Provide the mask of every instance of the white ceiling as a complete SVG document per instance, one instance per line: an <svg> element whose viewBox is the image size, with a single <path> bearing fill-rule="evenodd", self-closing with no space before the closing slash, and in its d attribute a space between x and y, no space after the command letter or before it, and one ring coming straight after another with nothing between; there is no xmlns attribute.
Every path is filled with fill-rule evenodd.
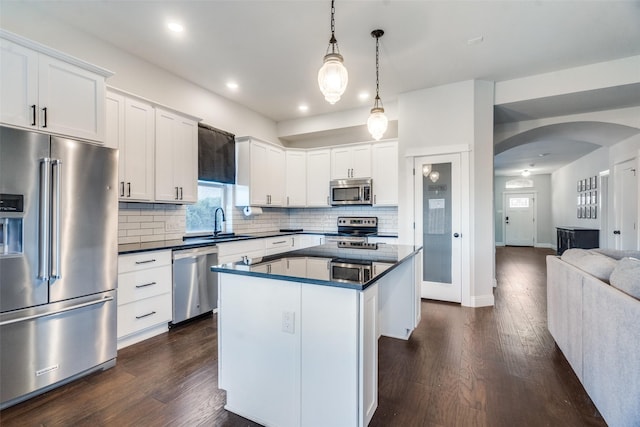
<svg viewBox="0 0 640 427"><path fill-rule="evenodd" d="M248 107L277 122L285 120L372 105L372 98L362 102L357 95L363 90L375 94L375 42L369 32L380 27L386 33L380 40L380 93L383 103L395 101L400 93L470 79L499 81L631 56L640 55L640 1L466 1L336 0L336 36L349 73L349 85L342 99L336 105L329 105L320 94L316 76L330 38L330 0L251 1L245 0L221 1L0 1L0 23L24 15L24 9L44 13L49 18L80 29L203 87ZM525 116L551 116L557 113L557 102L538 102L501 106L496 112L497 122L518 120ZM640 105L640 88L634 87L635 92L622 90L618 93L592 94L597 103ZM165 28L169 20L180 21L186 29L181 35L171 34ZM567 104L584 110L587 100L575 98ZM241 85L235 93L225 86L230 79ZM309 111L303 114L297 108L300 103L308 105ZM470 44L467 40L482 36L483 42Z"/></svg>

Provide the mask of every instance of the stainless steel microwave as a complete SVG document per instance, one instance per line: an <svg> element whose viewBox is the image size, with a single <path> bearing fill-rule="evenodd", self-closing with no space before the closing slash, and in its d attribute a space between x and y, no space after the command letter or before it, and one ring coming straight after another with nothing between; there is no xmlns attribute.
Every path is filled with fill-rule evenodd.
<svg viewBox="0 0 640 427"><path fill-rule="evenodd" d="M365 179L344 179L332 180L330 183L330 199L331 205L372 205L372 180L369 178Z"/></svg>

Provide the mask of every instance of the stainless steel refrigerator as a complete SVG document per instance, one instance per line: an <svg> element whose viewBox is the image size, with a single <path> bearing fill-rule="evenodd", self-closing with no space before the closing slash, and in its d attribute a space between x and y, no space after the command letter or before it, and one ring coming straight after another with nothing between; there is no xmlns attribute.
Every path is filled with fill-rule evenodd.
<svg viewBox="0 0 640 427"><path fill-rule="evenodd" d="M88 373L114 366L116 355L117 222L118 214L117 189L117 150L54 136L0 127L0 281L0 408L7 407Z"/></svg>

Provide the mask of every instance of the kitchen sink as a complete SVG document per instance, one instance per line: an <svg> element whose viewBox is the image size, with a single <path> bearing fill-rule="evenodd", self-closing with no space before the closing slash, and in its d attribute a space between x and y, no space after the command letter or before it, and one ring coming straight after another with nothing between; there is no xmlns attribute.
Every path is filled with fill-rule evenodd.
<svg viewBox="0 0 640 427"><path fill-rule="evenodd" d="M251 237L247 235L238 234L234 233L230 232L232 233L220 233L214 236L211 236L203 237L200 239L216 241L223 240L228 240L238 238L242 238Z"/></svg>

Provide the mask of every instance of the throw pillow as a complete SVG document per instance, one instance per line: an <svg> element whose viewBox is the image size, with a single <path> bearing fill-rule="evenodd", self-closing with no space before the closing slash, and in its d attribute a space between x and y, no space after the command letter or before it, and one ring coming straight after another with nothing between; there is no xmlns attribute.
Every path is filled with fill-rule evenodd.
<svg viewBox="0 0 640 427"><path fill-rule="evenodd" d="M613 271L610 278L611 285L640 300L640 259L628 258L624 258L618 262L618 266Z"/></svg>
<svg viewBox="0 0 640 427"><path fill-rule="evenodd" d="M580 269L605 282L609 283L610 276L616 266L617 262L616 260L607 256L588 250L575 248L577 249L569 249L564 252L561 257L562 260Z"/></svg>

